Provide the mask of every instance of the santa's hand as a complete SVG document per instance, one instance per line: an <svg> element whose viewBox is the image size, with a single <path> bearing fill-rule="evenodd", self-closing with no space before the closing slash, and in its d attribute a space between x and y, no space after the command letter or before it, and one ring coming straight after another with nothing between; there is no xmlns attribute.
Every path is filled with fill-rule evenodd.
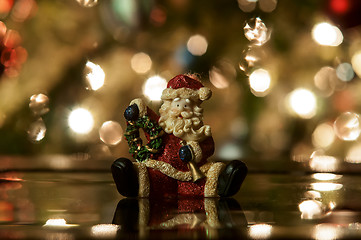
<svg viewBox="0 0 361 240"><path fill-rule="evenodd" d="M138 119L139 115L139 109L137 105L138 104L133 104L129 106L128 106L125 111L124 114L125 119L128 121L134 121Z"/></svg>
<svg viewBox="0 0 361 240"><path fill-rule="evenodd" d="M184 146L182 146L179 151L179 156L182 161L186 163L187 163L193 160L193 154L191 149L190 146L186 145Z"/></svg>

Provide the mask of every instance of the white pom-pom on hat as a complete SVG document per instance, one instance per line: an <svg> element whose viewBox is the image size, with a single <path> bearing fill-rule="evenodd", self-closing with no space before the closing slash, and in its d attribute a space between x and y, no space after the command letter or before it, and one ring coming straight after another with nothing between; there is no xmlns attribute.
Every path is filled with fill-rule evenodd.
<svg viewBox="0 0 361 240"><path fill-rule="evenodd" d="M203 87L198 90L199 99L202 101L208 100L212 95L212 91L208 88L207 87Z"/></svg>

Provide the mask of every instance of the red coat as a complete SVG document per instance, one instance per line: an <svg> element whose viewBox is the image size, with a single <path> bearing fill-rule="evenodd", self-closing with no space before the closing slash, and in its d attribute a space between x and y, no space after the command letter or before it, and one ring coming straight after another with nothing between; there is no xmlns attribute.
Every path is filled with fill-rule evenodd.
<svg viewBox="0 0 361 240"><path fill-rule="evenodd" d="M201 179L195 183L191 182L185 182L179 181L169 177L158 171L153 169L148 169L150 184L151 192L150 194L154 196L172 196L177 195L188 196L186 195L195 196L203 196L205 179ZM189 171L187 164L180 159L178 154L179 150L182 146L181 141L183 140L171 134L166 134L166 132L163 136L163 147L160 153L156 154L152 159L162 161L171 164L175 168L180 171ZM199 143L202 152L202 157L201 161L197 163L198 167L206 163L208 158L213 155L214 151L214 142L212 137L208 137ZM152 121L158 122L159 118L154 112L148 109L148 115Z"/></svg>

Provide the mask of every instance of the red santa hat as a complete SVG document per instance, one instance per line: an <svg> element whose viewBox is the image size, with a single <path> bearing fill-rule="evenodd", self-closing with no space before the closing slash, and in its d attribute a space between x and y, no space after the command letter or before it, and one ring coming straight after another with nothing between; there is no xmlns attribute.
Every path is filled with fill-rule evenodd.
<svg viewBox="0 0 361 240"><path fill-rule="evenodd" d="M162 93L161 100L170 100L174 99L178 97L191 99L193 101L203 101L207 100L211 97L212 93L209 88L203 86L201 82L197 79L195 79L190 76L186 75L177 75L168 82L167 87Z"/></svg>

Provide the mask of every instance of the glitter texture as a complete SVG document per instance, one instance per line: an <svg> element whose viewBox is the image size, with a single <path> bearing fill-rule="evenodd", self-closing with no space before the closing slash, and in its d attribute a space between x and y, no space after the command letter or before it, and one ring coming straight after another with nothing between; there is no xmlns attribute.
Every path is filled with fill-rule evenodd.
<svg viewBox="0 0 361 240"><path fill-rule="evenodd" d="M220 222L219 221L217 208L215 199L211 199L207 198L204 201L204 205L207 217L206 222L211 228L216 228L221 226Z"/></svg>
<svg viewBox="0 0 361 240"><path fill-rule="evenodd" d="M217 192L218 180L219 175L225 166L225 164L220 162L215 162L217 163L213 163L211 167L207 173L207 180L205 185L204 196L207 197L216 197L218 196Z"/></svg>
<svg viewBox="0 0 361 240"><path fill-rule="evenodd" d="M178 180L178 193L182 195L191 195L209 197L218 197L217 191L218 179L220 173L226 165L220 162L210 162L205 164L200 167L200 170L206 175L206 179L199 180L195 183L191 182L192 180L191 171L184 172L178 170L168 163L163 162L155 160L148 160L141 163L135 163L135 166L138 173L139 181L139 197L149 197L151 189L150 188L150 182L148 173L147 168L157 171L175 180Z"/></svg>
<svg viewBox="0 0 361 240"><path fill-rule="evenodd" d="M187 145L190 145L193 151L194 157L194 161L197 163L201 161L202 159L202 150L198 142L194 141L187 141Z"/></svg>
<svg viewBox="0 0 361 240"><path fill-rule="evenodd" d="M138 174L139 184L139 189L138 196L141 197L149 197L150 191L150 186L149 179L146 166L144 164L138 163L134 163L134 165L136 169Z"/></svg>
<svg viewBox="0 0 361 240"><path fill-rule="evenodd" d="M139 117L143 117L147 115L147 107L143 100L139 98L132 100L129 105L130 106L134 104L136 104L138 106L139 112Z"/></svg>
<svg viewBox="0 0 361 240"><path fill-rule="evenodd" d="M149 160L144 163L147 167L157 170L170 177L177 180L184 181L192 181L192 176L190 171L183 172L178 170L168 163L163 162L155 160ZM206 174L211 167L212 164L215 164L213 163L207 163L203 165L200 168L201 171Z"/></svg>
<svg viewBox="0 0 361 240"><path fill-rule="evenodd" d="M190 228L193 228L203 222L202 221L198 216L192 213L187 213L189 214L180 214L173 218L160 224L160 227L167 229L175 227L179 225L190 225Z"/></svg>

